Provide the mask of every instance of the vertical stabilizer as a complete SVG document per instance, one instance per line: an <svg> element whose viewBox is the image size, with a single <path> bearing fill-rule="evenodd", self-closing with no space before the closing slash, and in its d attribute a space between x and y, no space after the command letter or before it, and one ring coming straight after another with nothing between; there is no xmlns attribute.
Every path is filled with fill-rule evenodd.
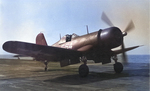
<svg viewBox="0 0 150 91"><path fill-rule="evenodd" d="M40 45L44 45L47 46L47 43L43 33L39 33L36 38L36 44Z"/></svg>

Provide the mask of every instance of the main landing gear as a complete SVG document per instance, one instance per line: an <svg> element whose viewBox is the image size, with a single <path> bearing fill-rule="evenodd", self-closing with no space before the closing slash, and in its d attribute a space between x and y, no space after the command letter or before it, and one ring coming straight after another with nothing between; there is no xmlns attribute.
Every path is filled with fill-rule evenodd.
<svg viewBox="0 0 150 91"><path fill-rule="evenodd" d="M89 73L89 69L87 65L86 64L87 64L87 60L86 57L83 56L81 59L81 60L84 64L80 65L79 69L79 73L80 77L86 77ZM115 61L114 67L114 71L117 73L121 73L123 70L123 65L119 62L116 61L118 60L116 55L111 58Z"/></svg>
<svg viewBox="0 0 150 91"><path fill-rule="evenodd" d="M87 65L85 64L87 64L87 60L86 57L82 57L81 60L84 64L80 65L79 69L79 73L80 77L86 77L89 73L89 69Z"/></svg>
<svg viewBox="0 0 150 91"><path fill-rule="evenodd" d="M115 61L114 67L114 71L117 73L121 73L123 70L123 65L119 62L116 61L118 60L116 55L111 58Z"/></svg>

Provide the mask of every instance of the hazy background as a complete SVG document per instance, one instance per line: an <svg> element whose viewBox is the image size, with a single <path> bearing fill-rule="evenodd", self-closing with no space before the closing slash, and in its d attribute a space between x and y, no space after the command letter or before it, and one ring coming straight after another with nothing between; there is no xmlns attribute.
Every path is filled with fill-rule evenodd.
<svg viewBox="0 0 150 91"><path fill-rule="evenodd" d="M106 13L115 26L119 27L122 31L124 30L131 19L132 19L135 25L135 29L134 30L129 32L127 36L125 38L125 46L128 47L139 45L145 45L129 52L127 53L130 54L149 54L149 43L150 45L149 36L149 15L150 17L149 12L150 11L149 7L150 1L148 0L0 0L0 50L0 54L8 54L7 52L3 51L2 46L4 42L11 40L22 41L26 42L35 43L35 39L37 34L41 32L43 32L49 45L51 45L60 39L59 35L60 33L63 37L65 34L70 34L75 33L79 35L83 35L86 34L86 25L90 26L89 27L89 32L92 32L97 31L101 29L107 28L110 27L101 20L101 15L103 11Z"/></svg>

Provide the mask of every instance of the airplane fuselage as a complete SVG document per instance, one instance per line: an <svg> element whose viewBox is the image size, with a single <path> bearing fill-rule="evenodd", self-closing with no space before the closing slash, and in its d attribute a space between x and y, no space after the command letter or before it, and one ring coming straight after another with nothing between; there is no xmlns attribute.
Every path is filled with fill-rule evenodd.
<svg viewBox="0 0 150 91"><path fill-rule="evenodd" d="M65 41L66 39L67 38L63 38L59 40L59 41L52 45L52 46L57 47L69 49L80 51L87 51L92 48L96 46L99 46L99 48L103 48L104 47L108 49L110 49L120 46L122 44L123 38L122 33L120 29L116 27L111 27L109 28L101 30L103 29L101 29L98 31L88 34L82 36L78 36L74 38L70 39L72 40L67 42ZM62 42L63 40L64 42Z"/></svg>

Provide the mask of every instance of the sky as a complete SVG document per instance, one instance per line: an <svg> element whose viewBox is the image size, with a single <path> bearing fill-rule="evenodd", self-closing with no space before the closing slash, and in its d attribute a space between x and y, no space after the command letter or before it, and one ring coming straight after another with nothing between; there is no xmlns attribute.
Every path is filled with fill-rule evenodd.
<svg viewBox="0 0 150 91"><path fill-rule="evenodd" d="M56 42L60 39L60 33L62 37L63 36L67 34L70 34L75 33L79 35L83 35L87 33L86 30L86 26L87 24L89 28L89 32L92 32L97 31L100 29L104 29L110 27L106 23L101 20L101 15L104 11L116 27L118 27L123 31L131 19L134 23L135 27L135 29L129 32L127 36L124 37L125 47L129 47L139 45L145 45L141 47L128 52L126 53L131 54L139 54L137 55L149 54L150 48L149 50L150 45L149 36L149 29L150 21L149 23L150 17L149 13L150 9L150 1L148 0L0 0L0 54L9 54L3 50L2 47L3 43L7 41L13 40L14 41L22 41L26 42L35 43L35 39L37 34L41 32L44 33L45 37L49 46Z"/></svg>

